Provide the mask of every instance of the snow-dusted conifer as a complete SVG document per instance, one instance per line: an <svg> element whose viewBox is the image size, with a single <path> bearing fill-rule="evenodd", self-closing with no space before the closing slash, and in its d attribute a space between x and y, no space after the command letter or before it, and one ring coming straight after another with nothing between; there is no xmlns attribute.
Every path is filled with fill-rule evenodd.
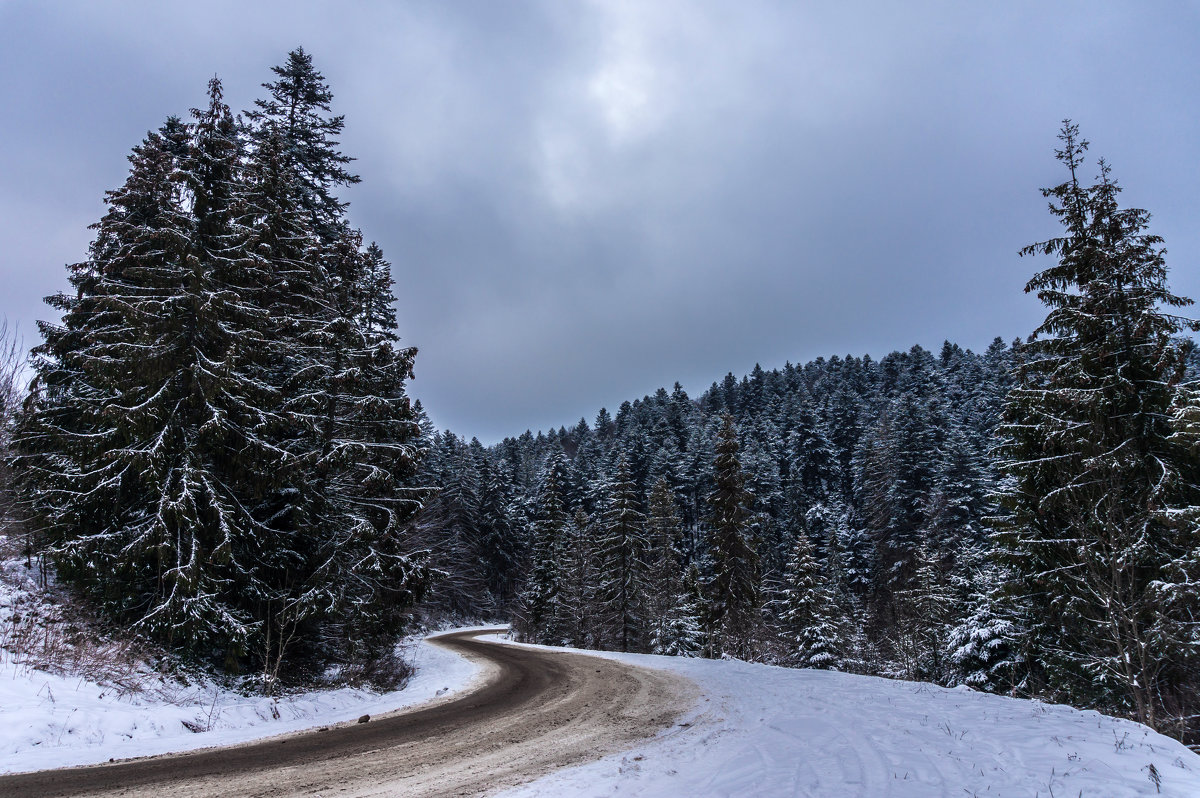
<svg viewBox="0 0 1200 798"><path fill-rule="evenodd" d="M837 668L842 635L838 627L838 608L835 594L830 588L806 536L800 533L796 538L784 572L781 603L780 624L787 648L787 661L797 667L826 669Z"/></svg>
<svg viewBox="0 0 1200 798"><path fill-rule="evenodd" d="M1002 593L1008 579L998 565L985 562L971 572L971 583L963 617L949 631L946 643L951 681L994 692L1013 692L1022 671L1022 656L1020 652L1021 620L1018 602Z"/></svg>
<svg viewBox="0 0 1200 798"><path fill-rule="evenodd" d="M343 168L351 160L336 149L343 119L329 115L332 94L305 51L295 50L276 72L280 80L264 85L270 93L250 114L247 207L254 254L266 274L263 305L275 322L279 351L265 377L281 398L279 414L285 423L274 428L275 445L289 454L283 474L287 484L280 496L270 499L272 523L278 535L294 537L299 556L282 565L288 595L280 625L324 624L322 656L355 656L355 650L388 650L409 606L424 590L428 576L423 557L401 555L401 532L427 495L412 484L418 463L427 447L405 389L416 351L397 346L390 267L377 245L363 249L360 234L350 229L334 188L359 181Z"/></svg>
<svg viewBox="0 0 1200 798"><path fill-rule="evenodd" d="M649 546L647 557L647 586L646 605L649 649L651 653L690 656L698 651L699 624L698 609L684 588L681 549L683 532L670 482L662 476L653 486L648 501L647 529Z"/></svg>
<svg viewBox="0 0 1200 798"><path fill-rule="evenodd" d="M134 152L129 181L111 195L88 261L72 268L75 296L52 301L64 312L63 326L47 325L37 359L38 389L26 415L23 449L27 458L32 511L48 532L64 579L75 581L108 612L180 647L224 655L230 667L260 667L270 679L290 656L303 667L354 653L350 649L391 652L390 641L427 579L423 564L408 554L400 531L422 497L406 483L424 446L404 390L415 351L393 347L387 334L339 324L342 318L362 316L361 247L323 200L312 203L316 184L299 179L295 126L285 130L278 117L258 116L250 148L212 81L209 104L188 125L173 119Z"/></svg>
<svg viewBox="0 0 1200 798"><path fill-rule="evenodd" d="M626 460L621 458L611 488L606 509L599 523L597 546L598 568L597 601L605 643L626 652L642 650L646 619L644 603L647 583L646 562L646 518L640 508L639 493Z"/></svg>
<svg viewBox="0 0 1200 798"><path fill-rule="evenodd" d="M575 647L595 647L597 638L597 612L596 593L600 583L597 565L597 552L594 538L595 530L592 522L582 510L577 510L571 522L566 528L559 558L561 568L559 608L564 642Z"/></svg>
<svg viewBox="0 0 1200 798"><path fill-rule="evenodd" d="M751 660L757 654L756 641L760 626L759 562L756 543L751 538L752 496L745 488L745 478L738 455L739 447L737 430L732 416L726 413L723 417L718 436L714 466L715 488L708 498L709 515L707 549L712 561L712 573L705 586L705 621L710 657L727 655Z"/></svg>
<svg viewBox="0 0 1200 798"><path fill-rule="evenodd" d="M955 606L955 597L952 591L944 559L927 543L922 543L915 552L913 576L905 588L896 592L894 599L895 630L889 637L906 678L942 682L946 676L947 640Z"/></svg>
<svg viewBox="0 0 1200 798"><path fill-rule="evenodd" d="M38 393L22 444L34 473L32 505L63 577L81 587L107 613L172 644L200 652L221 651L234 660L244 654L256 633L254 600L270 590L255 573L262 527L248 512L245 492L253 475L262 474L265 490L281 455L258 434L271 424L269 388L255 378L272 349L266 318L253 300L263 278L245 252L245 231L237 225L239 144L236 127L215 79L210 82L208 107L195 111L190 126L173 120L134 151L131 174L124 187L108 194L109 211L100 222L88 261L71 268L77 296L51 300L64 311L63 326L43 325L46 342L35 351Z"/></svg>
<svg viewBox="0 0 1200 798"><path fill-rule="evenodd" d="M480 475L472 450L452 435L447 435L443 443L443 458L446 463L441 489L422 514L419 529L421 543L432 551L431 565L443 574L436 582L429 600L437 609L456 617L473 619L486 617L495 610L486 583L486 560L488 553L483 543L481 529L485 522L480 513Z"/></svg>
<svg viewBox="0 0 1200 798"><path fill-rule="evenodd" d="M562 576L559 560L568 519L562 496L562 484L566 467L561 450L551 451L544 470L531 532L532 542L527 580L522 595L517 627L523 639L531 642L546 643L562 642L557 620L560 616L559 597Z"/></svg>
<svg viewBox="0 0 1200 798"><path fill-rule="evenodd" d="M1016 387L1009 394L1001 427L1003 467L1013 479L1002 500L1007 512L999 539L1005 559L1031 603L1028 643L1049 691L1072 701L1118 709L1155 728L1172 729L1180 716L1194 713L1195 696L1174 677L1174 665L1194 643L1166 631L1183 620L1173 614L1192 611L1162 600L1163 569L1194 546L1196 527L1166 523L1163 510L1190 503L1195 489L1185 475L1195 462L1170 436L1170 411L1185 358L1174 335L1194 325L1166 312L1191 302L1168 291L1161 239L1147 232L1148 212L1121 208L1108 165L1101 160L1096 184L1085 186L1079 176L1087 146L1072 123L1065 122L1057 157L1068 170L1066 182L1043 191L1065 234L1025 248L1022 253L1052 255L1058 262L1033 276L1026 287L1051 309L1031 341L1021 348Z"/></svg>
<svg viewBox="0 0 1200 798"><path fill-rule="evenodd" d="M514 586L521 557L523 553L513 509L513 485L505 463L495 461L489 453L485 453L480 460L480 493L478 519L481 536L481 548L484 554L484 578L495 605L502 613L511 610L514 600Z"/></svg>
<svg viewBox="0 0 1200 798"><path fill-rule="evenodd" d="M361 179L345 169L352 159L338 151L338 139L344 127L344 117L331 114L332 93L322 74L314 67L311 55L300 48L289 52L286 64L272 68L279 80L263 84L268 91L268 97L255 101L256 109L246 114L254 125L252 137L256 142L268 136L278 136L284 144L283 154L301 189L302 204L321 240L329 244L336 239L344 226L344 204L333 193L333 187L358 183Z"/></svg>

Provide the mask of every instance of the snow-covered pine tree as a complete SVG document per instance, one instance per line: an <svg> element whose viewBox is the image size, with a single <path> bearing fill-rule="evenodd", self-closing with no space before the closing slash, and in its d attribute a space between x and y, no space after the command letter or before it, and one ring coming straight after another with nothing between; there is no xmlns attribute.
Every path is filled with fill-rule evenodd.
<svg viewBox="0 0 1200 798"><path fill-rule="evenodd" d="M646 608L649 652L657 654L692 656L698 651L699 621L695 604L685 592L683 582L683 560L679 550L682 543L683 532L670 482L661 476L652 487L648 501L647 534L648 538Z"/></svg>
<svg viewBox="0 0 1200 798"><path fill-rule="evenodd" d="M598 413L593 425L593 429L596 437L603 440L608 438L615 432L615 425L613 420L607 409L602 407Z"/></svg>
<svg viewBox="0 0 1200 798"><path fill-rule="evenodd" d="M343 168L351 160L337 150L343 119L330 115L331 92L303 49L291 52L285 66L273 68L280 80L264 85L270 95L250 114L248 204L254 256L264 263L268 276L265 307L275 321L281 349L264 378L282 398L274 443L288 454L283 492L268 501L276 534L293 537L296 556L281 562L286 598L276 612L282 642L302 624L324 640L312 656L345 658L390 648L390 640L429 581L424 556L400 553L411 546L399 538L428 493L412 485L417 465L427 448L405 390L417 351L397 346L390 267L377 245L363 250L360 233L350 229L334 189L359 181Z"/></svg>
<svg viewBox="0 0 1200 798"><path fill-rule="evenodd" d="M233 662L246 653L257 633L256 601L271 590L255 570L263 526L246 511L249 486L266 491L273 484L281 453L259 434L272 423L270 389L255 378L274 351L272 333L255 295L267 281L245 251L246 232L237 224L238 174L241 152L236 126L215 79L209 83L209 104L187 126L174 119L134 150L129 180L106 198L109 210L99 224L89 260L71 268L76 297L53 297L50 303L64 311L62 326L43 324L44 343L35 350L37 397L31 406L21 444L30 473L30 505L62 578L80 587L105 613L182 649L206 656L217 650Z"/></svg>
<svg viewBox="0 0 1200 798"><path fill-rule="evenodd" d="M577 510L571 522L566 528L559 558L561 572L559 602L563 639L571 646L582 648L595 647L597 638L597 618L596 591L599 584L594 526L588 516L581 510Z"/></svg>
<svg viewBox="0 0 1200 798"><path fill-rule="evenodd" d="M493 603L501 613L510 612L515 598L514 591L519 563L523 555L522 542L517 533L517 524L513 516L513 485L505 463L496 461L490 453L485 453L479 461L480 489L478 520L480 525L481 547L485 557L484 578Z"/></svg>
<svg viewBox="0 0 1200 798"><path fill-rule="evenodd" d="M485 522L482 517L480 503L480 474L473 451L449 433L443 440L443 471L440 490L421 515L418 527L421 544L432 552L431 565L441 573L431 591L427 604L431 608L457 618L480 619L494 611L487 585L486 550L483 544L481 529Z"/></svg>
<svg viewBox="0 0 1200 798"><path fill-rule="evenodd" d="M1164 567L1162 577L1151 587L1162 607L1156 632L1168 643L1171 659L1164 664L1162 679L1175 687L1175 693L1169 711L1175 720L1167 719L1163 726L1174 726L1171 733L1193 746L1200 737L1200 724L1195 721L1200 712L1195 699L1200 695L1200 629L1195 621L1195 608L1200 606L1200 382L1195 371L1189 369L1187 381L1177 391L1171 414L1171 441L1191 455L1180 463L1180 498L1171 505L1158 509L1161 521L1172 528L1183 541L1181 548Z"/></svg>
<svg viewBox="0 0 1200 798"><path fill-rule="evenodd" d="M773 424L768 423L757 429L738 453L746 478L746 490L754 497L753 510L750 520L750 538L756 542L759 564L761 598L764 603L770 600L769 585L778 582L785 564L790 536L783 523L776 519L784 519L785 500L780 477L779 461L783 459L782 444Z"/></svg>
<svg viewBox="0 0 1200 798"><path fill-rule="evenodd" d="M850 386L844 385L837 388L823 403L820 428L834 447L838 460L836 486L842 503L848 506L852 504L855 491L853 457L858 448L864 423L864 409L867 397L856 393Z"/></svg>
<svg viewBox="0 0 1200 798"><path fill-rule="evenodd" d="M787 493L793 518L803 518L813 504L827 502L833 497L839 497L838 489L841 483L840 465L835 448L824 432L807 403L797 403L793 412L795 425L787 439L787 456L788 470Z"/></svg>
<svg viewBox="0 0 1200 798"><path fill-rule="evenodd" d="M945 560L928 542L923 542L914 554L914 573L907 586L894 595L895 627L887 637L906 678L942 682L946 679L947 640L952 623L955 603Z"/></svg>
<svg viewBox="0 0 1200 798"><path fill-rule="evenodd" d="M305 430L307 445L295 472L312 498L309 523L321 531L313 557L317 565L297 610L306 614L328 612L345 620L345 635L330 642L355 650L366 644L381 646L400 629L407 610L424 592L428 583L427 557L417 551L405 556L404 527L424 503L428 490L411 484L425 447L406 389L417 350L395 347L386 335L371 332L361 324L362 282L365 259L358 232L346 228L336 243L324 251L331 289L327 295L328 316L320 320L311 357L294 376L285 409Z"/></svg>
<svg viewBox="0 0 1200 798"><path fill-rule="evenodd" d="M260 431L282 455L274 480L251 484L246 507L262 525L255 567L265 588L254 597L262 616L260 639L253 651L269 681L281 668L284 659L301 648L303 659L318 660L324 656L313 639L318 622L311 603L299 599L314 596L309 581L317 566L310 555L320 547L319 533L313 534L314 503L306 466L312 438L302 421L287 411L295 386L295 378L321 350L316 340L321 322L329 313L323 246L303 205L303 189L291 171L285 138L278 130L260 131L254 147L247 154L242 172L238 222L247 233L246 252L264 281L257 301L270 321L273 355L263 360L253 377L270 390L273 423Z"/></svg>
<svg viewBox="0 0 1200 798"><path fill-rule="evenodd" d="M398 326L396 316L394 286L390 263L386 260L382 248L373 241L364 251L360 293L362 305L360 323L368 335L378 340L398 341L396 331Z"/></svg>
<svg viewBox="0 0 1200 798"><path fill-rule="evenodd" d="M543 472L536 510L532 525L530 560L527 579L521 595L521 607L515 625L521 639L529 642L554 644L562 642L558 625L560 616L559 597L562 576L559 560L568 519L562 496L562 486L566 470L566 465L560 449L551 451Z"/></svg>
<svg viewBox="0 0 1200 798"><path fill-rule="evenodd" d="M934 482L939 456L937 445L940 421L931 402L919 396L928 378L907 376L891 356L884 365L897 371L891 378L898 387L910 387L881 408L879 417L860 441L854 460L854 479L860 527L874 543L874 567L869 608L876 626L885 636L889 630L897 632L900 617L895 595L908 589L915 574L928 497Z"/></svg>
<svg viewBox="0 0 1200 798"><path fill-rule="evenodd" d="M1048 691L1077 703L1125 712L1156 729L1173 730L1181 707L1195 704L1170 674L1193 642L1164 633L1176 612L1194 612L1164 600L1160 587L1166 566L1195 546L1195 528L1164 523L1162 510L1186 502L1184 474L1195 458L1170 438L1170 413L1184 357L1174 335L1197 326L1165 311L1191 302L1168 291L1161 239L1147 232L1148 212L1118 207L1118 188L1103 160L1095 184L1085 187L1079 177L1087 147L1074 124L1064 122L1056 156L1069 172L1065 182L1043 191L1065 234L1027 247L1021 253L1052 255L1058 262L1033 276L1026 287L1051 309L1022 351L1016 386L1008 395L1001 429L1003 466L1014 479L1002 498L1008 513L998 537L1005 563L1012 568L1031 606L1028 644Z"/></svg>
<svg viewBox="0 0 1200 798"><path fill-rule="evenodd" d="M947 639L949 681L988 691L1011 693L1019 689L1018 681L1023 671L1020 644L1023 624L1019 604L1003 593L1005 584L1009 581L1002 568L996 564L985 561L968 572L971 581L962 618L950 629Z"/></svg>
<svg viewBox="0 0 1200 798"><path fill-rule="evenodd" d="M285 64L271 68L279 80L263 84L269 97L255 101L256 110L246 113L253 125L252 140L257 144L267 137L278 136L283 143L284 157L300 188L302 206L310 218L311 225L323 242L331 243L339 237L344 226L344 204L333 194L333 187L360 183L360 178L345 169L353 159L338 151L338 139L344 127L344 117L331 114L332 93L322 74L314 67L311 55L299 47L289 53Z"/></svg>
<svg viewBox="0 0 1200 798"><path fill-rule="evenodd" d="M726 655L749 660L757 655L757 639L761 624L760 609L759 563L756 543L750 537L753 497L745 488L746 479L738 456L739 446L737 430L732 415L725 413L722 418L716 446L714 489L708 498L710 513L707 529L707 551L712 561L712 572L705 586L705 622L709 657L720 657Z"/></svg>
<svg viewBox="0 0 1200 798"><path fill-rule="evenodd" d="M689 532L688 551L690 556L697 557L701 546L701 528L703 520L708 511L707 500L713 489L712 469L715 458L715 445L717 420L710 422L697 413L689 432L682 477L684 481L685 499L683 514L685 529Z"/></svg>
<svg viewBox="0 0 1200 798"><path fill-rule="evenodd" d="M941 557L949 559L951 566L963 547L981 545L987 537L982 519L992 513L988 497L993 488L988 467L981 452L977 450L967 436L967 430L960 427L950 431L939 455L933 487L925 499L922 513L925 519L921 533L922 541L933 547Z"/></svg>
<svg viewBox="0 0 1200 798"><path fill-rule="evenodd" d="M127 185L112 193L88 261L71 269L76 295L51 301L65 313L62 326L48 325L37 358L37 390L25 416L22 438L32 512L45 530L64 579L74 581L108 613L202 656L224 655L229 667L261 667L269 677L287 660L304 667L364 651L390 652L390 641L428 577L420 558L410 556L399 532L422 498L407 482L424 446L404 390L415 351L394 347L386 322L331 336L342 318L362 318L363 281L346 283L347 275L363 273L360 242L334 219L329 202L311 202L317 184L298 179L295 150L279 118L261 117L250 132L236 124L213 80L209 105L188 125L174 119L135 150ZM337 357L354 377L330 389ZM311 402L310 386L324 400L338 396L332 425L328 403Z"/></svg>
<svg viewBox="0 0 1200 798"><path fill-rule="evenodd" d="M682 455L675 441L674 435L669 435L654 453L650 460L648 475L651 485L661 479L666 479L674 492L683 492L685 481L681 473Z"/></svg>
<svg viewBox="0 0 1200 798"><path fill-rule="evenodd" d="M784 642L786 662L796 667L826 669L837 669L842 638L838 622L838 604L805 533L797 535L784 572L779 622Z"/></svg>
<svg viewBox="0 0 1200 798"><path fill-rule="evenodd" d="M646 561L646 518L640 508L639 493L626 459L622 458L618 464L604 513L599 523L597 545L598 566L596 595L603 645L615 647L623 652L642 651L645 634L646 618L644 604L647 584Z"/></svg>

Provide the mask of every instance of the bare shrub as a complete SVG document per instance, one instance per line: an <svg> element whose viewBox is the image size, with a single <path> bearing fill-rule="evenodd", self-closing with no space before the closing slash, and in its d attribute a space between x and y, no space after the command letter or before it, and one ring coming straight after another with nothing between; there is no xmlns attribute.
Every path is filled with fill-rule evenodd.
<svg viewBox="0 0 1200 798"><path fill-rule="evenodd" d="M409 656L409 651L401 647L396 647L386 654L366 661L358 661L345 666L340 671L338 681L353 686L364 686L376 691L382 692L398 690L407 685L415 670Z"/></svg>
<svg viewBox="0 0 1200 798"><path fill-rule="evenodd" d="M91 621L69 602L39 592L17 592L7 612L0 613L0 660L7 660L22 669L32 669L68 676L80 676L112 689L120 696L142 691L151 673L147 665L149 650L140 640L107 637L99 632Z"/></svg>
<svg viewBox="0 0 1200 798"><path fill-rule="evenodd" d="M0 538L7 538L0 542L6 549L15 545L19 539L17 506L11 460L13 453L13 436L24 393L20 385L24 369L25 355L23 345L15 330L6 319L0 318ZM7 551L0 549L0 557L5 556ZM27 559L31 552L26 551Z"/></svg>

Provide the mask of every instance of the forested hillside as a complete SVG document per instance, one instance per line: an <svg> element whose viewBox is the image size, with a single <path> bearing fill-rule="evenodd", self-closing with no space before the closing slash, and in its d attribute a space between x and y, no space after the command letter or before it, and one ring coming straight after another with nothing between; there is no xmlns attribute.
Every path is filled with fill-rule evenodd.
<svg viewBox="0 0 1200 798"><path fill-rule="evenodd" d="M738 566L753 573L755 616L742 645L764 657L807 664L814 660L856 670L884 670L913 677L1004 679L1005 651L986 663L968 657L952 634L967 635L990 544L983 519L996 510L990 495L999 480L989 448L1009 383L1015 350L998 339L981 355L946 342L938 356L918 347L881 358L838 356L722 380L694 400L677 384L566 429L524 434L489 447L437 431L424 470L442 489L418 524L435 551L435 565L449 575L435 590L443 608L469 617L521 613L529 638L641 651L702 650L699 584L717 568L708 531L713 525L712 495L722 475L716 455L744 475L729 501L744 513L753 547L741 554ZM619 607L609 597L628 581L637 606ZM791 630L774 640L767 627Z"/></svg>
<svg viewBox="0 0 1200 798"><path fill-rule="evenodd" d="M738 658L903 677L1060 700L1124 714L1184 738L1194 732L1200 643L1194 618L1200 561L1196 522L1200 505L1195 348L1182 334L1196 325L1171 310L1192 303L1168 291L1161 239L1147 232L1148 212L1118 206L1119 188L1102 160L1094 185L1080 179L1087 143L1065 122L1058 154L1069 179L1043 192L1066 232L1023 251L1057 259L1027 286L1050 310L1045 323L1025 340L996 340L980 354L948 342L935 354L918 346L880 358L844 356L724 378L693 400L678 384L571 426L509 438L491 447L425 426L431 449L422 472L441 491L418 518L416 534L443 575L430 600L436 610L464 617L510 617L524 640L616 650Z"/></svg>

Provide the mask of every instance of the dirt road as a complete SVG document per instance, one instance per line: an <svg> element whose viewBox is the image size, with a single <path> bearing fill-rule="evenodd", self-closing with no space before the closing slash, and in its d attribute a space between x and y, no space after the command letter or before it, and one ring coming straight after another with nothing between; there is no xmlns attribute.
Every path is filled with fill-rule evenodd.
<svg viewBox="0 0 1200 798"><path fill-rule="evenodd" d="M683 677L588 656L510 646L476 638L487 631L446 634L430 641L486 665L484 680L476 689L445 701L378 718L366 724L344 724L322 732L307 732L238 746L93 766L0 777L0 797L23 798L70 795L173 796L450 796L471 796L522 783L560 767L592 760L627 748L673 723L694 699L695 687Z"/></svg>

